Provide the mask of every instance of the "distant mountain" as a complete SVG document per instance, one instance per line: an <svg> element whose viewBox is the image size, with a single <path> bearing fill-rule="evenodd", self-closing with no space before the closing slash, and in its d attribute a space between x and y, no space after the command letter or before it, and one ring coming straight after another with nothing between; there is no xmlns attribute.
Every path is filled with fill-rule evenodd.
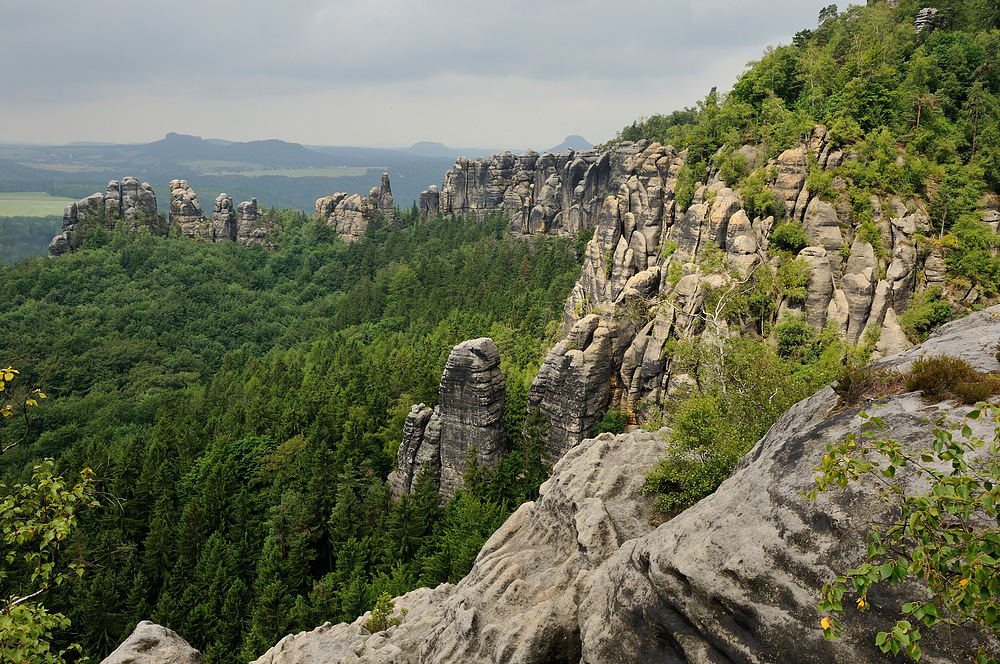
<svg viewBox="0 0 1000 664"><path fill-rule="evenodd" d="M307 167L318 167L338 165L332 159L298 144L273 139L243 143L239 142L224 144L218 139L206 140L196 136L184 135L171 132L166 135L164 139L141 146L144 155L166 161L196 161L205 160L238 162L274 168Z"/></svg>
<svg viewBox="0 0 1000 664"><path fill-rule="evenodd" d="M570 135L560 144L549 149L546 151L553 153L564 152L571 148L576 151L588 150L593 148L594 146L581 136L577 135Z"/></svg>

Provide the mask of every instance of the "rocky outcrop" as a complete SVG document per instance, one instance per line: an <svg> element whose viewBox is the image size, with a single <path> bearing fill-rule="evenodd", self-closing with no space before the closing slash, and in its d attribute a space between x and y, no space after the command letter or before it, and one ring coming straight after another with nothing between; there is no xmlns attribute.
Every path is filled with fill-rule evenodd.
<svg viewBox="0 0 1000 664"><path fill-rule="evenodd" d="M133 632L117 649L101 662L101 664L202 664L203 659L200 653L190 645L174 631L148 621L143 621L138 624Z"/></svg>
<svg viewBox="0 0 1000 664"><path fill-rule="evenodd" d="M370 224L374 224L391 223L394 216L394 207L388 174L383 172L380 187L371 189L366 197L356 194L338 193L318 199L315 205L315 217L326 221L328 225L335 228L338 236L346 244L362 237Z"/></svg>
<svg viewBox="0 0 1000 664"><path fill-rule="evenodd" d="M863 561L870 522L898 513L867 480L822 495L813 503L800 495L811 488L827 443L837 443L860 430L859 408L837 409L838 397L829 386L792 407L738 464L731 477L712 495L654 530L649 524L649 498L640 494L645 473L664 450L664 433L603 434L573 447L555 466L536 502L523 504L486 543L469 575L457 584L413 591L396 600L396 606L409 609L401 624L374 635L362 628L368 614L351 624L329 625L285 638L257 660L257 664L369 662L497 662L589 664L648 661L684 664L691 662L850 662L865 664L887 661L875 642L876 632L894 623L903 600L922 592L912 584L872 588L866 613L857 612L849 596L840 640L825 640L816 608L823 583ZM975 314L944 327L922 345L880 362L902 370L917 356L946 353L965 359L981 371L1000 371L994 352L1000 329L999 308ZM967 409L943 402L930 406L915 393L883 397L875 410L895 439L910 449L928 447L934 439L930 422L941 416L958 419ZM921 645L927 662L949 662L967 659L978 635L970 630L924 629ZM926 487L909 468L901 469L894 478L907 493ZM975 436L993 436L989 424L971 422Z"/></svg>
<svg viewBox="0 0 1000 664"><path fill-rule="evenodd" d="M387 478L396 495L409 493L423 470L431 474L443 497L450 497L461 484L469 449L475 446L478 462L492 467L507 450L503 417L506 397L504 376L500 370L500 354L492 339L480 338L461 343L451 350L439 387L439 405L431 409L422 404L414 405L404 424L404 436L398 451L397 469Z"/></svg>
<svg viewBox="0 0 1000 664"><path fill-rule="evenodd" d="M258 215L258 206L255 198L248 202L242 202L234 209L233 199L227 193L221 193L215 200L211 217L206 219L197 196L186 180L175 179L170 182L171 198L169 217L170 221L179 225L183 234L189 237L215 243L228 242L236 242L244 246L259 244L270 246L268 235L281 229L280 225L266 220Z"/></svg>
<svg viewBox="0 0 1000 664"><path fill-rule="evenodd" d="M110 232L121 221L129 232L134 232L143 227L155 229L159 223L155 193L149 183L140 183L135 177L126 177L122 181L111 180L104 194L96 193L76 203L69 203L64 210L62 229L49 244L50 255L56 258L63 255L83 242L83 236L90 227L99 226Z"/></svg>
<svg viewBox="0 0 1000 664"><path fill-rule="evenodd" d="M616 182L625 170L625 161L645 144L623 143L607 152L593 150L538 154L531 150L517 156L507 151L473 161L461 157L445 175L441 190L429 189L420 195L420 208L425 217L438 213L462 215L472 213L481 216L490 211L503 211L510 216L512 230L517 234L575 234L582 228L591 228L605 196L617 186Z"/></svg>
<svg viewBox="0 0 1000 664"><path fill-rule="evenodd" d="M485 544L469 574L458 584L415 590L396 600L396 607L409 609L401 625L373 635L363 628L368 613L351 624L327 625L285 638L255 662L259 664L330 664L370 662L464 662L578 663L581 651L578 604L589 592L591 574L624 543L649 531L650 497L641 493L645 471L664 450L663 436L642 432L614 437L607 433L576 447L555 465L553 476L541 486L539 500L523 504Z"/></svg>
<svg viewBox="0 0 1000 664"><path fill-rule="evenodd" d="M610 395L613 355L611 332L597 315L588 315L575 324L566 337L550 350L530 388L529 397L529 411L539 410L546 417L549 428L546 440L546 450L551 460L559 459L591 431L605 409Z"/></svg>

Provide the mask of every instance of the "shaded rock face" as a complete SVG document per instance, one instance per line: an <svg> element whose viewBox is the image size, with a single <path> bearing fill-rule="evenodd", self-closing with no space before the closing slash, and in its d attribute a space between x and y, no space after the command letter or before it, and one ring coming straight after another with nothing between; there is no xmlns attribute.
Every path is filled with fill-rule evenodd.
<svg viewBox="0 0 1000 664"><path fill-rule="evenodd" d="M396 599L396 606L409 609L401 625L373 635L361 628L368 614L351 624L329 625L285 638L256 661L260 664L368 662L519 662L523 664L637 662L691 663L838 662L873 664L887 660L875 643L876 633L894 622L902 603L921 591L914 586L876 587L868 593L870 608L864 615L848 607L840 640L825 640L816 608L822 585L863 560L870 521L897 513L867 479L808 503L799 494L810 489L827 443L837 443L860 430L859 407L833 412L839 397L828 387L792 407L738 464L731 477L712 495L654 530L648 523L648 497L640 493L645 474L663 452L666 433L603 434L573 447L555 466L536 502L523 504L486 543L469 575L457 584L417 590ZM999 307L946 325L920 346L879 362L903 370L918 356L946 353L961 357L982 371L1000 371L994 352L1000 332ZM929 407L916 393L884 397L882 406L864 405L884 420L893 438L912 450L932 445L932 422L939 414L955 419L969 410L943 402ZM928 662L966 661L977 636L970 630L938 631L925 629L921 645ZM895 476L907 493L926 486L907 468ZM991 436L991 428L972 422L974 435Z"/></svg>
<svg viewBox="0 0 1000 664"><path fill-rule="evenodd" d="M626 159L646 145L642 143L621 143L608 153L594 150L539 154L530 150L518 156L506 151L472 161L461 157L446 175L439 193L436 187L421 193L420 208L423 215L475 213L481 217L487 212L498 210L509 214L514 234L575 234L582 228L589 228L614 180L621 177Z"/></svg>
<svg viewBox="0 0 1000 664"><path fill-rule="evenodd" d="M371 189L366 197L356 194L339 193L317 199L315 206L315 218L324 219L328 225L335 228L338 236L346 245L363 236L369 224L391 223L394 217L394 207L388 174L383 172L380 187Z"/></svg>
<svg viewBox="0 0 1000 664"><path fill-rule="evenodd" d="M325 625L310 632L287 637L257 660L257 664L286 664L368 662L519 662L525 664L578 663L580 655L578 600L589 592L591 574L625 542L649 531L650 497L641 493L645 471L665 449L660 435L641 432L614 437L607 433L576 447L555 465L553 476L541 486L539 500L523 504L490 539L479 554L470 574L456 585L444 584L434 589L417 589L396 600L396 607L409 609L402 625L374 635L361 628L368 613L351 624Z"/></svg>
<svg viewBox="0 0 1000 664"><path fill-rule="evenodd" d="M579 321L571 330L567 337L550 350L529 391L529 411L539 410L546 416L549 427L546 443L546 450L551 460L559 459L572 447L581 441L597 423L608 401L612 372L613 352L610 329L595 315L590 315Z"/></svg>
<svg viewBox="0 0 1000 664"><path fill-rule="evenodd" d="M143 621L138 624L133 632L116 650L103 660L101 664L202 664L203 659L200 653L192 647L174 631L148 621Z"/></svg>
<svg viewBox="0 0 1000 664"><path fill-rule="evenodd" d="M120 181L114 180L110 181L105 194L96 193L76 203L69 203L64 210L62 229L49 244L50 256L59 257L70 251L74 245L83 240L80 236L90 227L99 225L109 232L114 229L119 221L124 221L128 230L133 233L143 227L156 228L158 222L156 197L149 183L140 183L135 177L127 177Z"/></svg>
<svg viewBox="0 0 1000 664"><path fill-rule="evenodd" d="M280 225L269 222L259 217L257 202L255 198L248 202L242 202L234 209L233 199L227 194L221 193L215 200L211 217L206 219L196 194L186 180L172 180L170 184L171 192L170 221L179 225L183 234L189 237L215 243L228 242L236 242L244 246L255 244L270 246L268 235L275 231L281 230Z"/></svg>
<svg viewBox="0 0 1000 664"><path fill-rule="evenodd" d="M479 462L488 466L495 465L506 451L503 418L505 403L505 381L500 368L500 354L492 339L480 338L461 343L453 348L442 376L439 389L439 405L432 410L423 404L413 406L404 424L404 436L398 452L398 469L387 478L395 494L400 495L411 492L418 477L424 469L431 473L443 497L450 497L461 484L468 450L475 445Z"/></svg>

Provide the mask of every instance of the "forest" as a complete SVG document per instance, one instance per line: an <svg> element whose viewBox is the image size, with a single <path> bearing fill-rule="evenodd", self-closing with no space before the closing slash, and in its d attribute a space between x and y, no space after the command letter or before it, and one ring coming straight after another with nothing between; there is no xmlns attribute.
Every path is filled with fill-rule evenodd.
<svg viewBox="0 0 1000 664"><path fill-rule="evenodd" d="M81 250L56 262L33 258L0 269L0 328L7 335L0 365L17 367L22 384L43 388L46 395L23 442L0 457L4 483L25 482L40 459L53 458L62 474L93 468L100 507L84 511L67 551L86 564L85 574L49 591L45 605L71 621L55 632L58 647L79 642L83 653L99 659L119 644L139 620L150 619L176 629L212 662L249 662L289 632L358 617L383 595L462 578L485 539L520 502L534 498L551 462L540 451L545 422L525 422L526 392L542 358L559 333L562 306L578 274L588 236L513 241L503 217L419 219L414 209L397 211L397 222L345 247L329 227L298 212L271 209L266 213L285 228L272 250L195 243L178 236L91 232ZM980 307L1000 298L998 235L981 220L984 205L1000 208L1000 8L988 0L902 1L822 10L817 24L751 62L727 94L714 91L692 108L641 118L612 139L660 141L688 151L675 194L682 210L711 172L740 193L748 212L784 216L766 185L774 179L766 166L752 170L739 146L757 144L769 159L807 138L820 122L850 157L834 171L809 168L809 193L846 207L862 233L871 233L871 195L893 195L925 202L936 232L921 238L917 251L945 247L949 281L980 289ZM726 313L734 318L758 316L758 336L730 340L724 364L711 375L700 342L670 340L675 357L699 377L696 390L655 410L646 427L670 424L679 454L663 460L648 480L667 516L711 492L777 416L794 401L869 359L870 339L852 347L795 319L776 320L775 293L804 288L793 259L805 238L793 222L778 226L773 247L783 267ZM391 501L386 483L411 403L435 404L440 374L452 345L481 335L497 341L507 385L507 438L512 452L493 473L469 463L464 489L443 506L425 477L412 496ZM938 291L918 294L901 322L914 341L965 310ZM913 28L918 11L929 4L939 10L923 30ZM620 430L628 414L608 412L603 427ZM0 429L0 443L26 434L18 425ZM754 390L782 395L764 411Z"/></svg>
<svg viewBox="0 0 1000 664"><path fill-rule="evenodd" d="M27 480L38 458L55 457L59 471L93 468L101 508L86 511L70 549L88 563L85 575L49 592L46 607L64 612L73 626L58 635L60 645L76 641L87 655L102 658L127 636L138 620L151 619L178 629L212 661L248 661L288 633L330 621L351 620L370 608L381 593L400 594L414 587L461 579L487 537L519 503L534 496L547 471L537 427L524 434L527 388L560 320L562 305L580 269L573 239L539 238L529 243L505 238L508 221L500 216L419 220L414 209L401 211L393 225L345 247L327 225L297 212L272 210L267 213L285 228L275 250L195 243L184 237L90 232L83 249L62 260L31 259L2 270L0 326L6 332L5 365L17 365L22 383L43 386L46 396L25 441L2 456L5 483ZM491 477L471 466L466 490L442 506L433 483L422 481L413 496L391 502L385 478L394 465L405 416L413 403L436 404L440 375L452 345L487 334L498 343L508 390L507 431L512 452ZM13 423L2 430L6 444L23 434Z"/></svg>

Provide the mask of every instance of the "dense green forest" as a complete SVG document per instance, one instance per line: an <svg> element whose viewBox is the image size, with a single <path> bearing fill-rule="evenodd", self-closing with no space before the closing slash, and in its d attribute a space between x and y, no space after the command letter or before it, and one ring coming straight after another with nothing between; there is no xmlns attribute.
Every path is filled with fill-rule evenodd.
<svg viewBox="0 0 1000 664"><path fill-rule="evenodd" d="M61 217L55 215L42 217L0 217L0 265L8 265L32 256L42 255L47 249L48 243L61 229L62 221Z"/></svg>
<svg viewBox="0 0 1000 664"><path fill-rule="evenodd" d="M91 233L83 249L61 260L32 259L0 271L0 327L5 333L4 363L21 369L20 381L44 386L47 396L25 441L1 457L7 482L28 479L33 463L53 456L64 473L90 466L96 474L102 508L86 512L70 551L88 564L86 576L47 593L46 608L63 611L73 622L61 641L78 640L87 654L102 658L124 639L137 621L149 618L177 629L212 661L251 660L287 633L331 621L351 620L372 607L378 595L462 578L486 538L521 501L534 497L546 470L538 435L523 436L527 388L557 327L562 305L579 271L577 248L571 239L509 240L506 218L418 220L415 210L398 212L396 223L345 247L327 225L296 212L267 212L284 227L274 250L196 243L184 237ZM489 478L472 464L467 490L444 506L426 477L413 495L391 503L385 477L393 467L405 416L414 402L436 403L438 382L452 345L485 334L497 341L507 382L509 443L514 451ZM5 443L22 434L15 423L2 429Z"/></svg>

